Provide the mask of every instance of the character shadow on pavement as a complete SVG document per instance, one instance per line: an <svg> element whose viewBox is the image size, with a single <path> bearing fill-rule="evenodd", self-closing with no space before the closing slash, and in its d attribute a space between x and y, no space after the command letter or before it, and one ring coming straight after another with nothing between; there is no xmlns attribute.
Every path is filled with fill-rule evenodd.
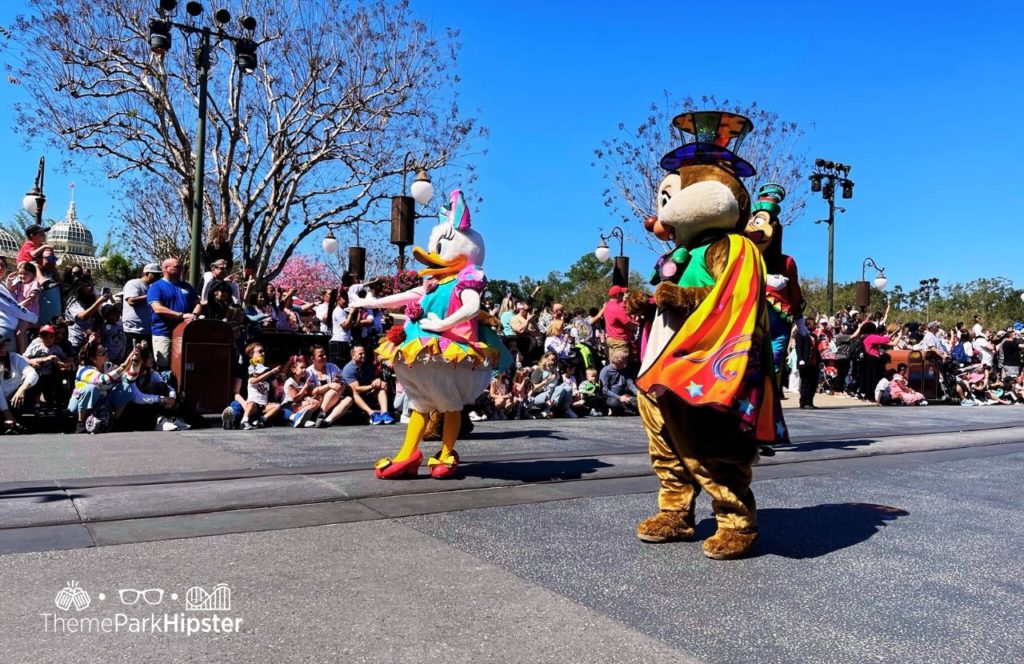
<svg viewBox="0 0 1024 664"><path fill-rule="evenodd" d="M858 448L866 447L872 444L880 442L878 439L847 439L843 440L832 440L801 442L775 446L778 451L795 452L807 452L821 450L854 450Z"/></svg>
<svg viewBox="0 0 1024 664"><path fill-rule="evenodd" d="M0 499L19 498L17 499L34 498L36 499L32 502L41 503L63 501L81 497L77 494L70 494L62 491L54 486L49 487L32 487L4 490L0 490Z"/></svg>
<svg viewBox="0 0 1024 664"><path fill-rule="evenodd" d="M796 508L770 508L757 510L759 538L752 557L773 555L794 559L806 559L820 557L863 542L900 517L909 515L908 511L895 507L865 503L838 503ZM714 519L705 519L696 526L696 538L705 539L715 532Z"/></svg>
<svg viewBox="0 0 1024 664"><path fill-rule="evenodd" d="M479 440L523 439L521 438L536 439L569 440L567 436L561 435L552 429L524 429L493 430L485 431L475 430L466 437L468 439Z"/></svg>
<svg viewBox="0 0 1024 664"><path fill-rule="evenodd" d="M611 464L592 458L566 460L564 459L473 463L464 465L460 470L462 476L487 479L516 480L526 483L562 480L579 480L585 475L593 473L602 468L612 467Z"/></svg>

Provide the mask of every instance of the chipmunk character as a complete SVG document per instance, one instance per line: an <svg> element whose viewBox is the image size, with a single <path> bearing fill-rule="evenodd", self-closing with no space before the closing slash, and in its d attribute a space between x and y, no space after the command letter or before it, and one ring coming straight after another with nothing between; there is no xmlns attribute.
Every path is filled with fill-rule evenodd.
<svg viewBox="0 0 1024 664"><path fill-rule="evenodd" d="M781 203L787 193L781 185L771 183L760 186L757 200L753 203L750 219L742 233L758 247L764 260L766 269L766 285L765 292L769 305L768 312L772 346L773 365L778 383L792 328L795 323L803 326L803 311L805 303L799 283L796 260L782 252L783 228L780 222ZM806 328L801 331L806 335Z"/></svg>
<svg viewBox="0 0 1024 664"><path fill-rule="evenodd" d="M695 501L702 488L710 494L719 529L702 544L705 555L718 560L747 556L757 538L756 504L750 485L759 442L781 442L787 435L772 369L763 259L754 244L741 234L750 215L750 196L739 178L755 175L753 167L733 152L753 126L747 118L728 112L690 112L675 117L672 124L696 139L668 153L660 163L669 173L658 186L658 216L648 222L649 230L677 246L658 260L652 280L656 310L651 321L637 384L642 392L639 405L655 472L660 479L659 513L638 524L638 537L647 543L692 539Z"/></svg>
<svg viewBox="0 0 1024 664"><path fill-rule="evenodd" d="M379 460L375 466L376 477L383 479L415 478L424 458L419 448L430 412L437 411L443 419L442 448L427 462L432 478L443 479L455 476L460 461L454 447L459 434L463 406L474 402L487 387L493 370L508 353L490 328L478 324L480 298L486 283L482 268L485 253L483 237L471 227L469 210L461 190L453 190L450 195L450 206L442 211L441 221L431 232L427 249L414 247L413 256L426 266L419 274L428 278L423 285L404 292L381 298L355 299L351 306L391 308L406 307L407 322L397 337L391 334L384 338L376 351L381 360L391 360L398 378L407 393L412 410L403 445L397 455Z"/></svg>

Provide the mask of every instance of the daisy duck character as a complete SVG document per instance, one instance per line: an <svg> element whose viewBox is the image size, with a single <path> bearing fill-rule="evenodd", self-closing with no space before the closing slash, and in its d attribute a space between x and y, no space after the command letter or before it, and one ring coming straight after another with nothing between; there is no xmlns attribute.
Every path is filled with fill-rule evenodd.
<svg viewBox="0 0 1024 664"><path fill-rule="evenodd" d="M419 274L426 278L421 286L386 297L353 298L352 306L395 309L404 307L407 320L403 328L387 334L376 350L381 361L391 361L409 400L411 411L403 445L395 456L382 458L375 465L376 476L381 479L415 478L424 458L419 448L431 412L438 411L443 418L442 447L428 462L431 476L438 479L455 477L460 459L454 449L459 433L463 406L472 403L487 389L493 369L498 366L503 346L492 330L478 323L481 297L486 282L482 268L485 252L483 237L470 225L470 213L461 190L456 189L450 193L450 206L442 211L440 223L432 229L427 248L414 247L413 256L426 266Z"/></svg>

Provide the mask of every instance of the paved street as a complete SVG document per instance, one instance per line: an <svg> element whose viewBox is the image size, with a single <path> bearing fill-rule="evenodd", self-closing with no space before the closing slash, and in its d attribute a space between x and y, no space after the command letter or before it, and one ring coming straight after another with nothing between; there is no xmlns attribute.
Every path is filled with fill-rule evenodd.
<svg viewBox="0 0 1024 664"><path fill-rule="evenodd" d="M1024 524L1014 492L1024 466L1024 407L887 409L861 407L786 412L795 443L763 461L754 471L762 533L755 558L727 563L709 561L696 543L644 545L632 534L635 523L653 511L655 487L637 418L482 423L462 445L465 474L459 481L377 482L369 463L395 446L401 427L352 427L337 429L1 438L0 501L0 643L4 661L479 661L501 657L507 661L894 662L1015 662L1024 659L1021 554ZM130 633L131 620L162 616L240 618L236 633ZM230 609L211 612L189 606L190 590L212 591L219 582L230 588ZM116 633L71 633L68 618L126 621ZM714 532L709 506L704 498L699 504L698 538ZM163 589L131 605L123 604L119 590ZM81 611L67 603L83 591L91 602Z"/></svg>

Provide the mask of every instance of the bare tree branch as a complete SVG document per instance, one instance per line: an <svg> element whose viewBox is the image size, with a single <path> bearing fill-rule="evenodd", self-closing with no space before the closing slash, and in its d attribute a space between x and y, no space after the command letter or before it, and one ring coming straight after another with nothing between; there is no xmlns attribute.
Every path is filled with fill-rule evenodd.
<svg viewBox="0 0 1024 664"><path fill-rule="evenodd" d="M671 127L672 118L687 111L717 109L730 110L751 119L755 128L740 147L740 156L752 163L757 171L756 182L748 181L747 186L754 195L758 184L772 182L781 184L787 192L782 214L782 223L788 225L800 216L805 206L808 192L806 181L807 163L806 152L800 148L800 138L806 133L797 123L781 120L777 113L763 109L756 102L745 104L717 99L713 96L679 99L665 91L661 100L650 105L648 116L634 129L619 122L617 135L603 141L595 151L595 160L592 165L600 167L608 186L604 191L604 203L610 214L632 229L646 217L655 213L657 187L665 173L659 164L661 157L687 140ZM651 249L659 253L666 249L651 234L638 230Z"/></svg>
<svg viewBox="0 0 1024 664"><path fill-rule="evenodd" d="M235 66L232 43L215 37L209 84L204 212L208 224L227 224L236 246L249 239L247 247L260 278L272 278L311 232L387 217L388 196L399 192L405 154L412 152L415 166L434 170L461 169L465 182L474 179L473 169L460 167L474 140L486 135L474 119L460 112L456 93L458 33L450 30L436 36L412 13L407 0L370 0L362 4L268 0L236 0L233 13L254 15L260 23L253 37L258 44L259 66L252 76L242 75ZM149 52L147 26L153 4L144 0L29 0L32 16L19 17L11 38L22 60L8 69L9 78L24 86L31 101L16 106L19 129L27 142L42 138L121 183L127 197L120 221L130 251L152 259L159 249L184 247L192 202L198 83L193 54L197 39L174 29L172 49L162 57Z"/></svg>

